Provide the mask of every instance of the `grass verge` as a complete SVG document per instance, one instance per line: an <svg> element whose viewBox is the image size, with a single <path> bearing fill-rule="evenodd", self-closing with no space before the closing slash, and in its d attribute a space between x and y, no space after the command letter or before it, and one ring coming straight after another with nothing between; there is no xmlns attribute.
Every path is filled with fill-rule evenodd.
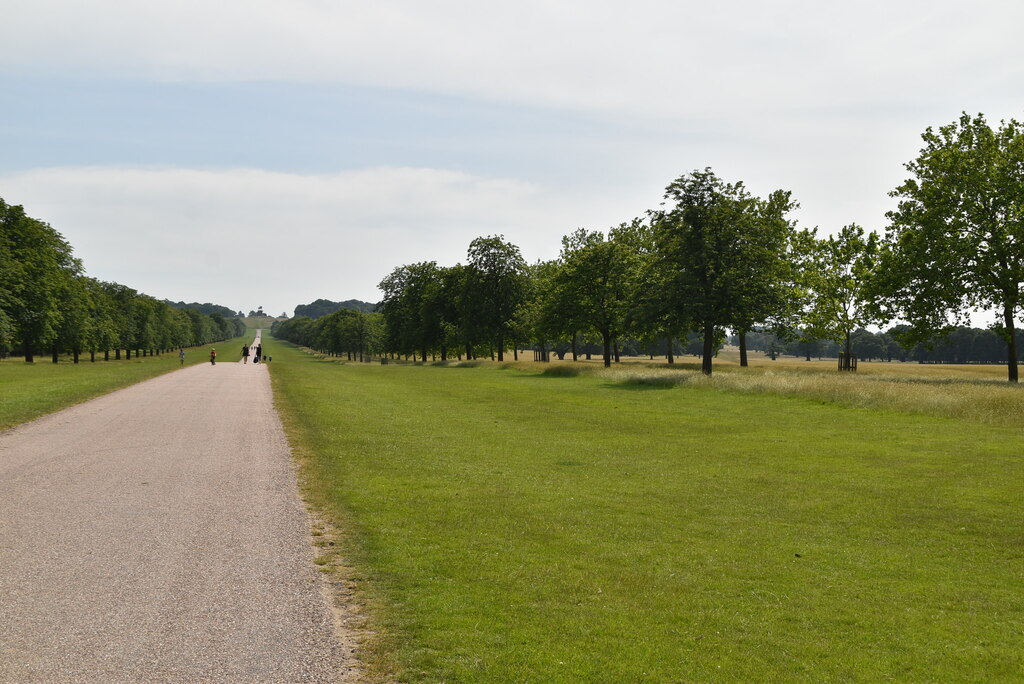
<svg viewBox="0 0 1024 684"><path fill-rule="evenodd" d="M372 672L406 681L542 682L789 681L977 681L1013 679L1024 669L1024 535L1024 462L1021 430L881 409L856 409L799 398L726 391L711 384L615 379L599 372L560 378L483 366L468 372L443 367L327 363L272 340L275 393L293 444L300 455L309 500L347 534L339 549L353 565L378 634L363 651Z"/></svg>

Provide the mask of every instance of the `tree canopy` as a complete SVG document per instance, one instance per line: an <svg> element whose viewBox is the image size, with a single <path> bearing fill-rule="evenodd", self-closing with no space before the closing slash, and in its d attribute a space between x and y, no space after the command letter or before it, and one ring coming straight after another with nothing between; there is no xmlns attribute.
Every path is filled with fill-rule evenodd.
<svg viewBox="0 0 1024 684"><path fill-rule="evenodd" d="M119 358L122 348L130 358L132 350L146 353L222 340L242 334L245 325L228 311L228 318L216 312L208 315L191 309L183 310L119 284L102 282L86 276L81 262L74 257L71 245L51 226L27 215L23 207L9 204L0 199L0 353L19 352L31 363L39 352L49 351L55 363L60 353L69 352L77 363L82 352L90 352L92 360L99 351L106 357L112 349Z"/></svg>
<svg viewBox="0 0 1024 684"><path fill-rule="evenodd" d="M1024 130L1015 119L992 128L981 114L972 117L964 113L959 120L936 130L929 127L922 136L924 144L917 158L905 165L912 176L890 194L899 199L898 208L888 214L890 222L876 291L882 313L890 318L902 318L910 324L909 339L922 339L937 330L946 330L967 320L970 312L978 308L994 308L1001 316L997 329L1008 344L1008 373L1010 382L1018 381L1015 334L1016 320L1021 311L1021 291L1024 284Z"/></svg>

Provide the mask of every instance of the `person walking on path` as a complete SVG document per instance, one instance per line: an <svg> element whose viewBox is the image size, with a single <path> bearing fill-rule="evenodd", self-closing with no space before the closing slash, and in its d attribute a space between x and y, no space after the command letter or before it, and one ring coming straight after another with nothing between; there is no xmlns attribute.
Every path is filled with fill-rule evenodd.
<svg viewBox="0 0 1024 684"><path fill-rule="evenodd" d="M210 355L210 359L211 365L215 365L216 363L216 358L217 354L215 349L211 349Z"/></svg>
<svg viewBox="0 0 1024 684"><path fill-rule="evenodd" d="M247 364L250 353L250 349L248 345L243 345L242 350L243 364Z"/></svg>
<svg viewBox="0 0 1024 684"><path fill-rule="evenodd" d="M179 357L180 365L182 366L184 365L185 357L185 353L184 349L180 349L179 353Z"/></svg>

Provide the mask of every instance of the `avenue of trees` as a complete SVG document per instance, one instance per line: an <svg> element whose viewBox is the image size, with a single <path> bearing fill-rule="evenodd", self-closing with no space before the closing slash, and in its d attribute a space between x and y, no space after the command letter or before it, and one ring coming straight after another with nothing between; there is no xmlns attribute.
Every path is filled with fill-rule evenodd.
<svg viewBox="0 0 1024 684"><path fill-rule="evenodd" d="M303 315L298 315L291 319L275 321L270 331L274 337L285 340L334 356L345 356L350 360L364 361L384 352L383 339L383 315L376 313L368 313L353 309L343 308L316 318Z"/></svg>
<svg viewBox="0 0 1024 684"><path fill-rule="evenodd" d="M219 312L205 313L160 301L121 284L100 281L85 275L81 262L73 256L72 248L58 232L46 223L27 215L21 206L8 204L0 198L0 357L15 352L31 363L37 355L48 353L55 363L64 352L71 354L76 364L84 352L95 362L97 353L120 360L122 349L129 360L133 353L147 355L174 348L194 346L232 338L244 334L244 322Z"/></svg>
<svg viewBox="0 0 1024 684"><path fill-rule="evenodd" d="M923 133L924 149L906 167L911 177L890 194L900 201L883 236L851 223L830 236L818 237L815 230L799 230L790 216L797 205L789 192L778 190L763 198L751 195L742 182L726 182L707 168L680 176L667 187L661 208L605 232L578 230L563 237L558 259L526 265L518 248L500 236L479 237L470 244L465 263L447 267L430 261L396 267L379 285L384 295L378 309L383 317L382 351L422 358L489 355L502 359L507 348L566 349L576 358L581 344L599 344L605 365L613 363L627 340L646 351L660 345L671 364L678 340L700 339L703 372L711 374L714 355L730 330L739 345L745 366L748 335L771 336L781 350L802 345L808 358L825 346L864 358L940 361L1007 363L1009 381L1017 382L1017 326L1024 283L1024 131L1014 119L992 129L981 116L964 115L956 123ZM980 308L998 310L1001 321L985 332L964 327L971 313ZM880 338L864 328L898 322Z"/></svg>

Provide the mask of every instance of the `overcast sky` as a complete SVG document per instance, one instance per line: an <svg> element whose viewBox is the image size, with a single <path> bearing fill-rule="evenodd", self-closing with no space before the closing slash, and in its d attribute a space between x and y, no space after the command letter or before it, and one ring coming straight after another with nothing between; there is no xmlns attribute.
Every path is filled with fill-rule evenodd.
<svg viewBox="0 0 1024 684"><path fill-rule="evenodd" d="M36 0L4 4L0 28L0 197L49 223L69 240L91 276L119 282L159 298L217 303L236 309L284 313L318 298L378 300L377 283L397 265L432 259L445 266L464 260L468 243L479 235L504 234L530 262L557 256L561 236L577 228L606 229L656 208L669 181L707 165L727 181L743 180L755 195L787 188L800 203L798 225L829 233L852 221L882 232L892 201L887 194L907 176L903 164L916 156L924 128L953 122L962 111L985 114L991 123L1024 116L1024 4L1016 0L839 2L807 1L700 3L663 0L470 2L466 1L207 0Z"/></svg>

